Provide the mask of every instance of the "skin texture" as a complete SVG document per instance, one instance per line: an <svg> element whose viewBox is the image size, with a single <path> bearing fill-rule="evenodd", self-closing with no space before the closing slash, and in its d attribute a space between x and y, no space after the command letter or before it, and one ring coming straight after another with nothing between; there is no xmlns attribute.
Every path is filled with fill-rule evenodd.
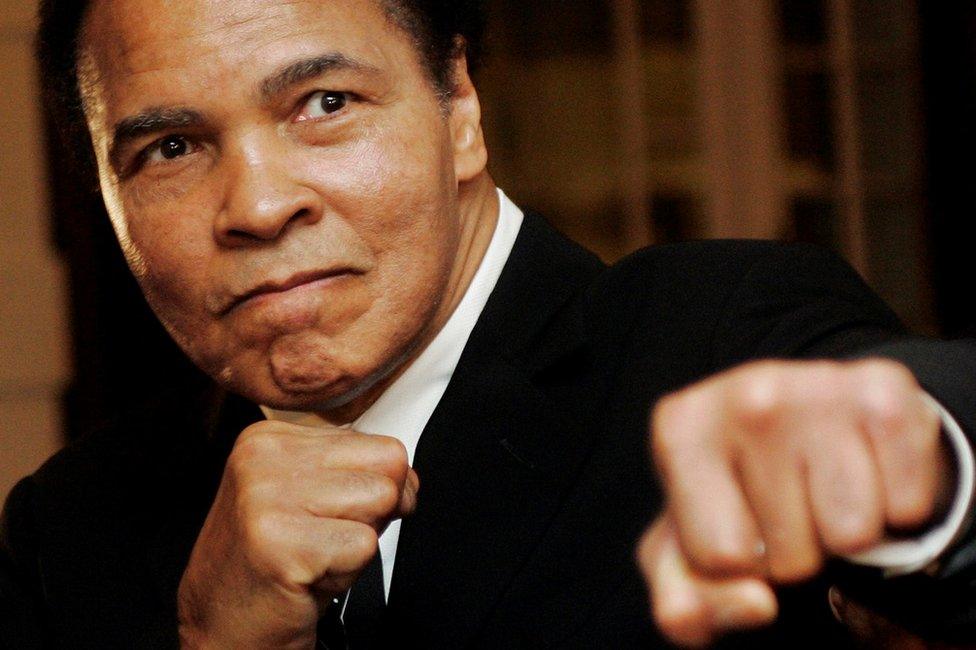
<svg viewBox="0 0 976 650"><path fill-rule="evenodd" d="M952 490L951 465L941 437L938 416L924 402L914 377L902 365L882 359L851 362L758 362L730 370L662 399L652 414L652 451L667 490L668 507L649 529L638 548L638 560L650 587L654 617L663 631L679 645L705 646L723 632L768 624L778 611L773 586L805 580L817 574L826 558L858 552L882 542L887 530L913 531L939 516Z"/></svg>
<svg viewBox="0 0 976 650"><path fill-rule="evenodd" d="M390 24L377 3L360 0L96 0L85 21L80 56L83 95L106 204L129 264L162 322L195 362L233 392L278 409L313 410L335 426L356 419L438 332L463 295L490 241L499 207L488 173L478 100L462 57L455 62L456 90L446 102L432 87L407 36ZM866 548L879 540L886 527L909 528L926 522L947 490L936 419L918 399L918 388L905 368L885 361L751 364L719 375L662 400L653 413L652 445L669 497L669 508L652 526L637 553L652 592L656 622L674 641L699 646L728 629L762 624L776 615L772 585L809 577L827 556ZM397 440L339 429L261 422L241 432L179 588L180 635L186 647L313 647L317 617L367 564L388 521L412 512L420 484Z"/></svg>
<svg viewBox="0 0 976 650"><path fill-rule="evenodd" d="M377 550L378 538L391 518L408 515L414 509L419 482L416 473L408 467L406 450L396 439L333 429L302 427L273 422L260 422L243 431L229 459L216 499L194 548L178 593L182 647L271 648L311 648L316 642L315 625L333 597L347 590Z"/></svg>
<svg viewBox="0 0 976 650"><path fill-rule="evenodd" d="M277 408L310 409L335 424L353 421L436 334L460 300L489 243L498 213L497 195L487 172L478 101L462 57L456 61L456 90L447 102L434 91L407 36L390 24L378 4L353 0L279 2L275 0L176 2L169 0L97 1L87 15L80 59L86 108L106 204L127 259L156 313L193 360L230 389ZM376 551L378 537L391 519L412 512L419 484L402 444L392 438L263 421L241 432L179 588L180 637L185 647L269 648L314 646L316 621L335 596L346 590Z"/></svg>
<svg viewBox="0 0 976 650"><path fill-rule="evenodd" d="M199 366L235 391L259 403L281 408L312 410L339 424L363 411L406 358L418 352L448 318L477 266L494 226L498 205L487 173L477 97L460 62L461 84L446 114L406 36L388 21L377 3L251 0L174 3L163 0L96 2L87 19L81 66L87 113L98 160L104 198L125 254L149 301L168 330ZM191 125L147 133L130 141L114 139L115 125L153 110L193 112ZM268 93L268 81L292 63L325 55L337 55L354 62L298 83L277 83ZM324 116L316 91L346 92L344 108ZM176 135L184 154L167 161L155 141ZM285 288L297 282L300 286L238 300L256 289Z"/></svg>

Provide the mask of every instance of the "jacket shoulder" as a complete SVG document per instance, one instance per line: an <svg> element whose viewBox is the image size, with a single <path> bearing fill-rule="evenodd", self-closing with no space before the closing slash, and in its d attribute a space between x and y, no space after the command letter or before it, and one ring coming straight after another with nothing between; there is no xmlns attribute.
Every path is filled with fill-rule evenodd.
<svg viewBox="0 0 976 650"><path fill-rule="evenodd" d="M702 371L713 372L751 359L774 357L844 356L891 339L903 331L900 321L844 260L829 250L807 244L744 240L713 240L654 246L636 252L603 271L588 290L593 322L599 322L598 330L613 327L616 338L630 342L629 355L642 356L676 356L699 363Z"/></svg>

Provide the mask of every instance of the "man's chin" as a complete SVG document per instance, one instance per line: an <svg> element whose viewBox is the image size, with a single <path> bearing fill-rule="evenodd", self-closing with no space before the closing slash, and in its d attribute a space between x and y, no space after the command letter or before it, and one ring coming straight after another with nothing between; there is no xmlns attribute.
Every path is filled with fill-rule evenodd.
<svg viewBox="0 0 976 650"><path fill-rule="evenodd" d="M281 381L272 373L272 389L268 391L266 399L251 399L268 407L278 410L312 412L322 415L333 412L338 416L349 415L358 416L359 405L354 404L359 400L366 402L365 407L372 401L367 395L389 374L390 367L383 367L364 377L341 374L327 379L320 375L320 381Z"/></svg>
<svg viewBox="0 0 976 650"><path fill-rule="evenodd" d="M362 359L341 359L318 337L313 334L278 339L260 367L249 366L250 371L257 371L258 375L230 372L223 383L233 391L255 402L276 410L315 412L321 415L332 412L337 418L355 417L375 399L378 390L395 377L395 370L404 364L412 350L412 346L378 364Z"/></svg>
<svg viewBox="0 0 976 650"><path fill-rule="evenodd" d="M320 374L315 377L280 377L263 365L259 368L226 366L221 371L209 373L223 388L255 403L276 410L288 411L321 412L344 407L368 390L373 382L339 373L329 376Z"/></svg>
<svg viewBox="0 0 976 650"><path fill-rule="evenodd" d="M313 332L305 332L301 334L285 336L277 339L270 347L268 363L272 381L282 394L299 396L312 395L339 395L347 391L350 387L341 385L350 383L336 361L330 339Z"/></svg>

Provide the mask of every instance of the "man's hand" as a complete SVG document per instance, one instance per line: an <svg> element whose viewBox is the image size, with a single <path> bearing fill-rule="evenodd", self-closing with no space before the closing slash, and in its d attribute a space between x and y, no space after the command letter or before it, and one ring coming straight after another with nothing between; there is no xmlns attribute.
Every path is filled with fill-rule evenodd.
<svg viewBox="0 0 976 650"><path fill-rule="evenodd" d="M949 493L947 459L941 444L939 418L923 401L921 390L906 367L882 359L847 362L757 362L728 371L660 400L652 416L652 451L668 495L668 508L646 533L637 554L651 592L654 617L661 630L678 644L704 645L725 631L771 623L778 609L771 585L801 581L818 573L826 557L861 551L882 541L887 529L914 530L930 521Z"/></svg>
<svg viewBox="0 0 976 650"><path fill-rule="evenodd" d="M180 635L184 647L271 648L311 648L315 644L317 619L334 597L347 589L376 552L379 535L391 519L413 511L419 481L408 464L406 449L394 438L361 434L341 429L325 430L263 420L241 433L229 458L218 493L193 550L178 592Z"/></svg>

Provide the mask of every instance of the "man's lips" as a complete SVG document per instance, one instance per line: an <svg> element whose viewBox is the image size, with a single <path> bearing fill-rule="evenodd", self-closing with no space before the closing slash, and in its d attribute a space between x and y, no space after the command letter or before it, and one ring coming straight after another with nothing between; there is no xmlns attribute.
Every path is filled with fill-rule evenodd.
<svg viewBox="0 0 976 650"><path fill-rule="evenodd" d="M333 269L303 272L297 273L281 281L274 280L263 282L244 292L233 295L218 311L218 315L225 315L243 304L266 295L283 293L299 287L324 280L350 275L361 275L360 271L347 267L342 267Z"/></svg>

